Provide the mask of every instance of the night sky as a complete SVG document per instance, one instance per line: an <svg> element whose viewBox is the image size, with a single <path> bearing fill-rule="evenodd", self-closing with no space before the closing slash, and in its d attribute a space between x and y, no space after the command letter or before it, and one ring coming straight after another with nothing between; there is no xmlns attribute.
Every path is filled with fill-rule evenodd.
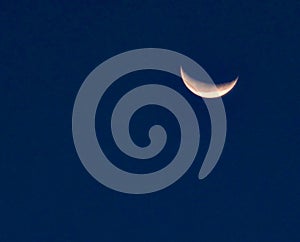
<svg viewBox="0 0 300 242"><path fill-rule="evenodd" d="M300 1L78 1L0 1L0 65L1 115L0 188L0 241L60 242L125 241L161 242L225 241L300 242L300 204L299 113L300 99L299 48L300 32ZM210 136L210 121L204 101L187 90L180 79L167 73L148 70L127 74L111 87L100 102L96 118L96 130L107 138L100 141L107 156L112 158L117 166L125 170L137 173L151 172L160 169L169 163L176 152L180 137L178 125L173 115L163 108L148 106L133 115L130 131L133 139L139 145L148 145L147 129L156 123L163 125L169 135L166 147L158 157L143 161L135 160L121 153L115 145L110 133L110 113L118 99L127 91L142 84L155 83L167 85L182 94L191 104L199 120L201 137L199 151L193 164L186 174L171 186L158 192L144 195L123 194L109 189L96 181L82 165L75 149L72 136L72 111L76 95L81 85L89 73L102 62L115 55L129 50L148 47L169 49L188 56L201 65L217 83L227 82L239 76L238 84L223 99L227 115L227 139L221 158L212 173L205 180L198 180L197 176L208 147Z"/></svg>

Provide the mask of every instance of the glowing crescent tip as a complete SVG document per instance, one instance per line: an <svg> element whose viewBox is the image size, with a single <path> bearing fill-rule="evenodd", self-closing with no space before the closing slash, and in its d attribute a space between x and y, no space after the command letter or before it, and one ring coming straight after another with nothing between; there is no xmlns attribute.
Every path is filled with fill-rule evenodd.
<svg viewBox="0 0 300 242"><path fill-rule="evenodd" d="M236 84L239 78L240 77L236 77L233 81L217 85L205 83L194 79L184 72L182 67L180 67L180 73L184 83L187 88L196 95L205 98L215 98L220 97L226 94L233 89L233 88Z"/></svg>

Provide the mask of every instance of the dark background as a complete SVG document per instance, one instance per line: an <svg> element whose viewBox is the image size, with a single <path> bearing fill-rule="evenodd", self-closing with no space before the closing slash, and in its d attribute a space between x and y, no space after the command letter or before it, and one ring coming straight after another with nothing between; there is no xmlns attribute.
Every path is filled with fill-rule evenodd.
<svg viewBox="0 0 300 242"><path fill-rule="evenodd" d="M0 55L1 125L0 180L0 242L24 241L41 242L72 241L76 242L103 241L243 241L300 242L299 228L300 196L299 159L296 155L299 148L299 80L299 17L300 5L298 1L79 1L0 1ZM73 104L80 86L88 74L103 61L124 51L147 47L165 48L185 54L202 65L217 83L228 81L239 75L240 79L235 88L223 98L227 114L228 126L227 140L219 164L205 180L198 180L197 175L206 152L209 140L209 118L203 101L187 91L180 80L170 75L153 71L147 71L125 76L113 90L119 93L131 83L138 85L136 81L164 83L176 89L188 99L199 117L201 132L201 143L197 158L187 173L173 185L159 192L138 196L119 193L106 188L91 177L81 164L73 144L71 126ZM154 165L149 161L142 165L123 157L117 165L136 172L157 170L167 164ZM160 122L148 116L156 107L146 107L132 119L137 123L141 120ZM144 132L132 130L133 139L141 145L147 144L147 137L136 135ZM165 120L170 120L176 136L176 121L166 110L156 109L166 115ZM102 125L109 117L97 113L97 130L101 129ZM113 145L107 145L106 152L122 158L122 154L115 154ZM168 154L173 156L176 139ZM140 125L136 125L136 129L148 129Z"/></svg>

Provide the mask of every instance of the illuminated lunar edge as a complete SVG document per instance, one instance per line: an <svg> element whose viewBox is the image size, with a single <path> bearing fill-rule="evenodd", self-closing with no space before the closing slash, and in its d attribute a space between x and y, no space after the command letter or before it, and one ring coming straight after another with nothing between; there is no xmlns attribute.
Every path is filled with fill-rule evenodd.
<svg viewBox="0 0 300 242"><path fill-rule="evenodd" d="M187 88L196 95L197 95L204 98L215 98L220 97L226 94L233 89L238 80L238 77L234 80L230 82L216 85L211 85L195 79L186 74L182 68L183 67L180 67L180 71L182 79Z"/></svg>
<svg viewBox="0 0 300 242"><path fill-rule="evenodd" d="M143 105L154 104L163 106L170 110L176 117L180 126L181 134L181 142L177 153L172 162L162 169L152 173L142 174L135 174L124 171L113 165L107 158L100 147L96 136L95 123L96 112L99 101L109 86L119 78L129 73L140 70L158 70L168 72L181 78L180 65L192 75L214 86L213 81L201 66L186 56L166 49L146 48L138 49L122 53L107 60L95 68L87 77L81 86L74 103L72 121L72 130L75 147L81 162L87 170L97 181L110 188L120 192L135 194L141 194L154 192L166 188L175 182L186 172L193 162L198 151L200 135L198 121L194 111L185 98L171 88L161 85L152 84L137 87L124 95L117 104L113 112L111 123L113 136L117 146L129 156L144 159L149 158L159 153L165 144L166 134L162 126L156 125L149 130L150 145L146 147L140 147L135 145L130 137L128 125L132 114ZM221 98L203 99L208 109L211 121L211 138L209 148L199 173L199 179L203 179L212 171L219 159L225 142L226 132L226 116L224 106ZM102 140L101 133L97 137Z"/></svg>

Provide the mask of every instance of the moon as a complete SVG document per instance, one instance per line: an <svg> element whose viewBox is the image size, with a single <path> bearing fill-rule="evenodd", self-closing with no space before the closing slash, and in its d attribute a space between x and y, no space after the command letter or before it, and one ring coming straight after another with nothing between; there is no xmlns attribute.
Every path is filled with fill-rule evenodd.
<svg viewBox="0 0 300 242"><path fill-rule="evenodd" d="M190 91L199 96L205 98L215 98L220 97L226 94L234 87L238 80L238 77L232 81L230 82L225 83L216 85L204 83L205 82L199 81L194 79L184 72L183 68L181 66L180 68L181 78L182 78L185 85Z"/></svg>

